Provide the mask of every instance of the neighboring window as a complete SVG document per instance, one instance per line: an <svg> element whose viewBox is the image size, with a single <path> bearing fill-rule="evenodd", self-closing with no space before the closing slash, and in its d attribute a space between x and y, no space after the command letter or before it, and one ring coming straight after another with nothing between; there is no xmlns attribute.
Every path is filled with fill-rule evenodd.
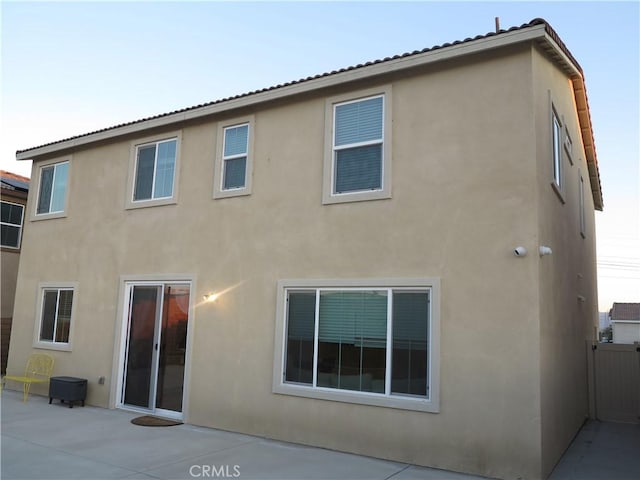
<svg viewBox="0 0 640 480"><path fill-rule="evenodd" d="M49 288L47 287L42 289L42 299L40 319L39 337L38 342L52 345L69 343L73 304L74 288Z"/></svg>
<svg viewBox="0 0 640 480"><path fill-rule="evenodd" d="M295 287L283 289L284 341L281 366L282 382L275 388L282 393L301 394L300 390L308 392L302 396L314 396L357 403L385 405L401 408L430 410L428 404L432 401L431 412L437 408L434 396L434 338L433 287L407 287L303 288Z"/></svg>
<svg viewBox="0 0 640 480"><path fill-rule="evenodd" d="M24 206L19 204L2 201L1 204L1 247L20 248L21 234L23 222Z"/></svg>
<svg viewBox="0 0 640 480"><path fill-rule="evenodd" d="M217 148L214 182L214 198L221 198L246 195L251 193L253 129L254 116L233 120L224 124L220 124L218 129Z"/></svg>
<svg viewBox="0 0 640 480"><path fill-rule="evenodd" d="M558 116L554 110L552 110L552 140L553 172L553 182L560 191L562 188L562 157L561 153L562 137L562 127Z"/></svg>
<svg viewBox="0 0 640 480"><path fill-rule="evenodd" d="M327 153L325 159L325 182L323 196L324 203L332 203L374 199L390 197L390 128L389 109L390 87L386 87L383 92L361 98L340 97L328 100L328 142Z"/></svg>
<svg viewBox="0 0 640 480"><path fill-rule="evenodd" d="M69 162L62 162L53 164L42 166L40 170L40 176L36 215L53 214L65 212L66 199L68 186L68 180Z"/></svg>
<svg viewBox="0 0 640 480"><path fill-rule="evenodd" d="M140 201L171 198L174 194L174 183L176 166L177 144L177 139L170 139L137 146L136 155L136 168L133 201Z"/></svg>
<svg viewBox="0 0 640 480"><path fill-rule="evenodd" d="M580 228L581 237L585 238L586 234L586 228L585 205L585 189L584 180L581 174L579 180L579 206Z"/></svg>

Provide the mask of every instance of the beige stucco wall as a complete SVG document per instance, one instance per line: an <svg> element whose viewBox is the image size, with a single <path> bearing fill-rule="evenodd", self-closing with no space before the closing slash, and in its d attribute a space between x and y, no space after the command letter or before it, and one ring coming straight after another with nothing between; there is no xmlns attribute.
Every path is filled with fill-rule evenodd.
<svg viewBox="0 0 640 480"><path fill-rule="evenodd" d="M540 359L543 474L549 474L588 415L587 364L587 351L589 344L597 339L597 299L594 207L571 84L566 75L536 52L533 57L535 81L538 182L538 199L536 204L539 225L538 244L551 247L554 254L540 258L539 290L540 294ZM563 190L560 195L551 185L553 178L551 111L552 102L573 142L572 164L563 148ZM579 178L580 174L584 177L585 225L584 237L580 232Z"/></svg>
<svg viewBox="0 0 640 480"><path fill-rule="evenodd" d="M9 369L19 369L32 349L39 281L78 282L72 352L56 352L56 373L89 378L89 404L113 407L122 318L118 305L122 275L185 274L193 278L196 302L206 293L238 285L214 304L196 305L190 325L188 400L184 413L188 422L419 464L504 478L538 478L541 473L541 454L551 433L544 417L545 437L541 430L541 415L554 419L568 410L548 406L565 376L544 381L554 357L565 360L556 347L579 320L578 306L569 308L538 276L539 271L560 283L547 264L561 259L564 249L554 250L561 221L554 213L555 228L538 233L545 206L541 197L540 147L532 132L542 128L538 87L533 88L532 71L543 69L527 47L493 58L484 55L467 62L427 68L424 75L381 78L380 83L393 85L393 190L392 199L322 206L325 95L317 95L230 115L255 114L255 151L252 196L212 200L212 183L218 119L183 126L178 205L124 210L131 139L74 152L71 160L68 217L28 223L23 244L24 259L20 270ZM437 277L441 278L440 413L425 413L272 394L276 284L282 278L387 278L391 277ZM540 259L534 252L540 240L554 245L553 257ZM568 323L557 340L551 333L546 316ZM567 320L546 306L554 301L569 312ZM512 254L517 245L527 246L530 255L519 259ZM106 385L97 385L98 376L106 376ZM537 292L545 289L543 302Z"/></svg>
<svg viewBox="0 0 640 480"><path fill-rule="evenodd" d="M8 249L2 249L0 256L1 261L0 268L2 275L0 301L1 317L6 318L11 317L13 313L14 300L17 276L20 257L20 250L15 251Z"/></svg>

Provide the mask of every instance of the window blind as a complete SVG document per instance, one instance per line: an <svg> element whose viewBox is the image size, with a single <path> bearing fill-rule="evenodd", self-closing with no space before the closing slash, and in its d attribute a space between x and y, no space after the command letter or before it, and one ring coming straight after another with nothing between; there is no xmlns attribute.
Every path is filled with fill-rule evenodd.
<svg viewBox="0 0 640 480"><path fill-rule="evenodd" d="M383 97L370 98L370 99L338 105L335 109L335 146L340 146L362 142L378 140L382 140L383 108Z"/></svg>
<svg viewBox="0 0 640 480"><path fill-rule="evenodd" d="M225 129L224 148L223 156L226 157L245 154L247 153L248 135L249 131L248 124L235 127L230 127Z"/></svg>
<svg viewBox="0 0 640 480"><path fill-rule="evenodd" d="M384 348L386 344L387 296L386 291L360 291L356 292L320 292L319 330L319 342L325 342Z"/></svg>

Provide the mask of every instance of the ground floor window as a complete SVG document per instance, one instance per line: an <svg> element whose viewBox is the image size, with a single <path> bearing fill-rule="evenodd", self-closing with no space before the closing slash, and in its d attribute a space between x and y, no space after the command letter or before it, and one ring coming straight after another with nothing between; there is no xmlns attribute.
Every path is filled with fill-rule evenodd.
<svg viewBox="0 0 640 480"><path fill-rule="evenodd" d="M59 284L40 284L40 299L37 316L38 324L36 340L36 346L41 348L70 349L71 343L71 332L72 328L76 285L69 283L63 283Z"/></svg>
<svg viewBox="0 0 640 480"><path fill-rule="evenodd" d="M306 391L305 397L319 393L354 402L381 404L408 401L433 402L437 371L434 365L438 339L437 282L412 281L386 286L336 286L283 285L280 292L280 310L282 330L281 365L276 367L282 379L273 386L280 393L298 393Z"/></svg>

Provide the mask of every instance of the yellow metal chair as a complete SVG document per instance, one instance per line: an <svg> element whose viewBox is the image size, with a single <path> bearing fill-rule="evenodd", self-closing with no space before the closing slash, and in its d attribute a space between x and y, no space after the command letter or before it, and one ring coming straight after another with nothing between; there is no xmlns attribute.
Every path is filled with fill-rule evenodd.
<svg viewBox="0 0 640 480"><path fill-rule="evenodd" d="M3 389L7 380L18 382L23 384L23 402L27 401L31 384L36 383L45 383L49 382L53 368L54 362L54 358L48 354L34 353L29 356L23 376L6 375L2 380Z"/></svg>

